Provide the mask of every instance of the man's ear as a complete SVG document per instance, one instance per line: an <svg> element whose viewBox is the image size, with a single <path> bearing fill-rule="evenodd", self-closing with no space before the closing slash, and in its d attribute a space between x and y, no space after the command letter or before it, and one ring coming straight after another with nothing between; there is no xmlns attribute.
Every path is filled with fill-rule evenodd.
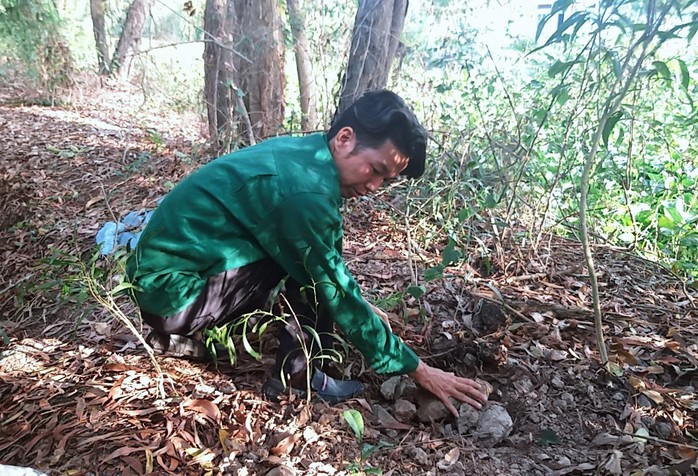
<svg viewBox="0 0 698 476"><path fill-rule="evenodd" d="M350 126L345 126L340 129L337 133L334 138L337 149L347 152L353 151L356 145L356 136L354 130Z"/></svg>

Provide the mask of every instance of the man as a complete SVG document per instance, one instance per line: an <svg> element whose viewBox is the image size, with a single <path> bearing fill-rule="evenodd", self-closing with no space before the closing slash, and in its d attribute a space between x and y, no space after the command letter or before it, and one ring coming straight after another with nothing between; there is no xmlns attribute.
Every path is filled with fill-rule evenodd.
<svg viewBox="0 0 698 476"><path fill-rule="evenodd" d="M327 134L271 139L217 159L187 177L162 200L144 231L126 270L138 290L134 293L144 319L154 330L148 339L156 350L168 354L201 357L201 346L195 337L207 328L236 321L242 316L266 307L270 295L285 278L283 296L276 310L286 315L286 324L279 334L279 347L274 371L262 390L270 400L290 391L304 396L309 365L311 390L331 404L359 395L364 389L359 381L334 379L322 371L322 351L330 346L335 323L378 374L410 374L417 383L443 401L454 415L458 415L449 397L479 408L487 397L478 383L426 365L390 329L384 314L366 301L341 257L342 237L341 198L353 198L377 191L384 181L402 175L418 178L424 171L427 133L401 98L390 91L374 91L365 95L337 117Z"/></svg>

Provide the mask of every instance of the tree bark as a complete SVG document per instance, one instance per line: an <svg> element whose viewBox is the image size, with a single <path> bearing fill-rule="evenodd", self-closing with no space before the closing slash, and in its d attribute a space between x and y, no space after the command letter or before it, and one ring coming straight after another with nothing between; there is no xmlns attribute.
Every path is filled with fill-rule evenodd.
<svg viewBox="0 0 698 476"><path fill-rule="evenodd" d="M153 4L155 0L133 0L128 10L125 22L114 55L111 69L113 74L116 74L120 82L124 82L128 79L133 59L138 50L146 20Z"/></svg>
<svg viewBox="0 0 698 476"><path fill-rule="evenodd" d="M91 16L93 24L93 31L95 39L98 61L98 73L101 75L106 75L110 73L110 61L106 31L105 27L104 4L104 0L90 0L90 4Z"/></svg>
<svg viewBox="0 0 698 476"><path fill-rule="evenodd" d="M288 13L290 26L293 37L297 72L299 84L300 102L302 115L301 122L301 126L304 131L308 131L317 128L316 98L312 64L310 54L310 46L305 31L305 22L298 5L298 0L287 0Z"/></svg>
<svg viewBox="0 0 698 476"><path fill-rule="evenodd" d="M218 107L218 83L220 58L222 50L217 42L221 41L226 12L227 0L207 0L205 7L204 20L204 38L205 42L203 58L204 62L204 97L207 109L207 115L209 131L209 139L212 145L219 145Z"/></svg>
<svg viewBox="0 0 698 476"><path fill-rule="evenodd" d="M338 106L337 114L342 112L365 92L385 88L388 80L391 67L400 41L408 6L408 0L362 0L356 16L347 68L344 78Z"/></svg>
<svg viewBox="0 0 698 476"><path fill-rule="evenodd" d="M285 79L284 72L284 54L281 22L275 0L233 0L235 4L236 22L236 43L233 61L237 85L244 94L243 101L249 118L252 131L248 130L243 120L240 125L243 136L251 134L258 140L283 132Z"/></svg>

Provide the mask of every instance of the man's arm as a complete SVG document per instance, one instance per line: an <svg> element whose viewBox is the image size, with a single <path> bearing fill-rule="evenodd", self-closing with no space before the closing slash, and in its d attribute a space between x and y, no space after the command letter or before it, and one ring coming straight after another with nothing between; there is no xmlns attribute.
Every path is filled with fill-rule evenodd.
<svg viewBox="0 0 698 476"><path fill-rule="evenodd" d="M427 365L420 359L417 369L413 372L409 374L419 385L433 394L442 401L448 410L456 417L458 417L458 411L450 400L450 397L470 405L477 409L481 408L488 398L489 389L486 384L484 385L470 379L459 377L452 373Z"/></svg>
<svg viewBox="0 0 698 476"><path fill-rule="evenodd" d="M390 331L392 332L392 327L387 314L382 310L371 303L367 301L373 312L381 318L385 323Z"/></svg>

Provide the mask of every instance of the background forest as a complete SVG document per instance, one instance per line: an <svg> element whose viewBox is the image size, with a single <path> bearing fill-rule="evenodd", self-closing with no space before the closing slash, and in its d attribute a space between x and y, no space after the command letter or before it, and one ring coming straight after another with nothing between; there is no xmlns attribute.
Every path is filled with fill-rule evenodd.
<svg viewBox="0 0 698 476"><path fill-rule="evenodd" d="M694 39L698 26L695 2L556 2L554 6L446 1L394 2L362 2L362 9L377 18L389 19L403 14L404 28L392 48L362 70L347 70L354 20L362 20L355 4L332 5L325 2L228 2L234 21L225 22L224 2L179 3L149 0L76 2L72 1L3 0L0 10L0 39L3 53L0 74L26 76L48 101L82 71L98 71L139 86L131 92L143 95L144 102L179 111L194 111L204 118L208 108L210 137L221 148L232 149L252 139L241 123L254 122L254 140L278 133L326 128L346 91L388 86L408 99L433 133L431 173L416 187L426 190L411 208L429 220L427 240L447 234L457 243L471 239L468 229L474 223L492 223L501 233L516 225L527 227L529 240L540 241L544 229L578 237L581 182L586 164L589 177L587 208L590 234L597 240L634 250L690 278L698 277L698 189L696 84L698 48ZM204 88L205 79L225 75L220 99L215 88ZM355 39L392 25L376 21L373 32L357 30ZM251 46L245 27L262 40ZM140 10L140 24L125 23ZM205 11L211 32L205 32ZM266 15L247 14L255 8Z"/></svg>
<svg viewBox="0 0 698 476"><path fill-rule="evenodd" d="M448 236L457 244L471 240L470 227L485 223L501 232L529 230L518 238L539 242L545 230L579 238L582 191L586 192L587 233L596 241L620 246L660 262L692 282L698 274L698 192L696 82L696 3L691 1L661 2L620 1L588 2L559 1L554 3L426 1L414 2L368 2L340 4L329 2L187 2L152 0L79 2L75 1L3 0L0 6L0 73L5 80L22 78L35 84L38 96L49 102L87 71L102 72L106 82L128 82L131 94L142 96L144 105L170 110L195 112L209 126L209 139L217 150L232 149L274 134L324 129L341 103L370 88L389 87L407 98L432 132L432 163L428 176L410 190L410 213L422 216L426 241ZM371 37L385 43L360 66L356 52ZM373 28L360 28L367 17Z"/></svg>
<svg viewBox="0 0 698 476"><path fill-rule="evenodd" d="M364 0L357 2L295 0L0 0L0 144L0 197L4 198L0 218L0 338L18 355L37 345L30 336L60 336L62 343L40 351L55 369L87 364L75 345L102 345L82 377L66 377L74 386L68 404L21 406L22 396L51 391L40 381L30 389L26 362L13 367L1 358L0 417L10 422L0 432L0 457L6 448L15 462L68 469L98 466L103 474L149 473L158 468L222 468L238 454L268 453L235 469L279 462L268 458L285 440L269 443L259 425L280 425L283 418L258 401L251 406L219 388L229 382L207 368L206 380L226 395L203 394L144 422L158 397L150 380L125 396L123 369L138 370L142 383L151 377L148 360L131 363L138 343L122 336L115 315L132 331L129 308L116 306L115 262L96 253L94 238L100 226L140 207L151 206L182 177L215 156L276 135L326 130L335 114L367 90L390 88L405 98L430 132L427 172L417 181L397 180L376 195L346 202L348 252L359 280L375 302L392 314L401 337L438 364L495 381L493 399L514 415L513 433L488 446L433 446L424 457L416 451L464 429L435 425L435 419L377 422L361 450L342 444L336 468L353 459L345 474L370 474L369 456L395 444L396 452L376 466L403 474L448 474L463 450L461 474L689 474L697 459L695 424L698 353L695 319L698 306L698 17L697 0L560 0L556 1ZM324 409L314 428L335 435L338 424ZM202 421L190 414L207 417L207 442L186 440ZM157 435L156 445L131 440L143 426ZM175 381L179 395L193 395L193 376ZM391 399L376 382L373 393L384 408ZM106 357L104 347L125 338L122 351ZM83 434L86 407L97 435ZM303 433L308 445L286 452L300 460L312 439ZM118 428L111 440L98 418ZM248 414L259 418L245 439L239 436L249 427ZM99 113L84 106L86 97L100 103ZM180 436L192 446L171 448Z"/></svg>

